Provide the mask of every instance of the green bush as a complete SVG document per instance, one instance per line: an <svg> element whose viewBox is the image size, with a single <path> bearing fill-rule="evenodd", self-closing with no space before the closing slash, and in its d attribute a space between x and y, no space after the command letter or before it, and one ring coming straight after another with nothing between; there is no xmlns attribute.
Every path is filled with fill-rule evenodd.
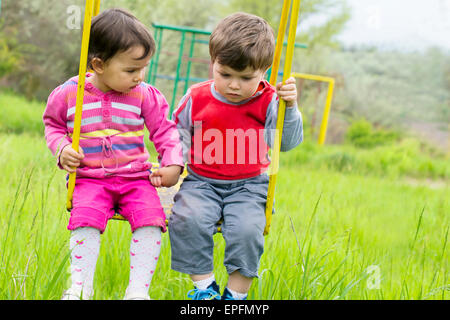
<svg viewBox="0 0 450 320"><path fill-rule="evenodd" d="M417 178L442 179L446 180L450 178L450 163L448 157L443 154L433 153L422 146L423 143L416 139L412 138L405 138L394 143L381 145L370 148L363 148L357 147L352 144L342 145L330 145L320 146L314 142L309 140L305 141L298 147L291 151L281 155L281 167L287 166L294 167L299 166L314 169L324 169L349 174L380 176L395 178L407 176Z"/></svg>
<svg viewBox="0 0 450 320"><path fill-rule="evenodd" d="M384 129L373 129L372 124L364 119L360 119L362 120L355 121L349 128L346 135L346 139L352 144L357 147L364 148L372 148L376 146L382 145L394 142L399 139L399 134L393 131L388 130Z"/></svg>
<svg viewBox="0 0 450 320"><path fill-rule="evenodd" d="M353 156L347 152L343 151L338 151L326 156L323 160L325 161L327 167L330 169L341 172L351 172L352 170L355 166L355 160L354 156Z"/></svg>
<svg viewBox="0 0 450 320"><path fill-rule="evenodd" d="M20 66L22 62L22 56L17 46L17 42L12 35L6 36L5 32L1 31L0 34L0 78L1 78L17 70Z"/></svg>

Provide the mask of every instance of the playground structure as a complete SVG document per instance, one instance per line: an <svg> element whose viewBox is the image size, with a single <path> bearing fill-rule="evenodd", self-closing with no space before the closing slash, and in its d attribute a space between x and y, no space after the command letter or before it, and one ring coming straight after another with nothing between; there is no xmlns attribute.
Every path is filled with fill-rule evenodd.
<svg viewBox="0 0 450 320"><path fill-rule="evenodd" d="M332 99L334 90L335 80L334 78L324 76L293 72L291 75L295 78L305 79L308 80L319 81L328 83L328 87L327 96L323 112L322 119L319 132L318 141L318 145L323 145L325 142L327 130L329 114L330 112Z"/></svg>
<svg viewBox="0 0 450 320"><path fill-rule="evenodd" d="M193 56L196 43L204 44L208 44L208 40L198 39L199 36L210 36L211 32L204 30L193 28L172 26L168 25L152 24L152 25L155 30L155 41L157 44L157 49L154 56L151 60L146 82L154 86L157 78L169 79L174 81L173 90L170 106L170 110L169 114L172 114L175 106L179 84L180 82L184 82L183 94L187 91L190 81L195 82L200 82L208 79L205 78L197 78L191 77L191 67L193 62L209 63L209 60L195 59ZM158 74L158 69L161 52L163 45L163 38L164 30L176 31L181 33L181 38L179 46L179 50L175 76L171 76ZM188 41L187 36L190 36L189 54L186 58L184 55L185 42ZM185 76L183 77L181 73L184 58L188 60Z"/></svg>
<svg viewBox="0 0 450 320"><path fill-rule="evenodd" d="M157 50L151 63L147 77L147 82L154 85L157 78L167 78L174 81L170 113L172 113L177 96L179 82L184 82L184 93L188 89L190 81L197 82L207 79L194 78L190 77L192 62L195 61L193 55L195 43L209 43L196 37L200 35L210 35L209 31L192 28L153 24L155 31L155 40L157 44ZM332 78L295 73L291 73L294 50L295 46L304 48L307 46L295 43L297 24L300 8L300 0L284 0L277 38L273 64L269 74L269 83L275 85L280 74L278 70L284 45L284 37L288 19L290 23L284 65L284 69L281 74L284 82L291 76L313 80L329 82L329 91L319 136L319 143L324 144L325 136L334 83ZM72 140L72 148L77 151L79 146L83 99L85 82L90 31L92 17L97 15L100 10L100 0L86 0L79 69L79 78L77 90L74 125ZM161 51L163 35L163 30L169 30L181 32L181 39L175 76L158 75L158 68ZM279 168L279 158L281 142L281 134L276 134L271 154L272 159L269 171L270 175L266 206L266 225L264 231L264 236L269 233L271 223L277 175ZM176 187L168 188L159 188L158 192L166 213L170 212L173 196L180 184L181 178ZM66 208L69 212L72 207L72 197L75 186L76 172L69 174ZM181 68L184 55L184 47L187 33L191 36L188 63L185 76L181 76ZM286 106L285 101L281 99L279 105L276 133L283 132L283 128ZM124 220L117 212L113 219ZM218 229L220 233L220 224Z"/></svg>

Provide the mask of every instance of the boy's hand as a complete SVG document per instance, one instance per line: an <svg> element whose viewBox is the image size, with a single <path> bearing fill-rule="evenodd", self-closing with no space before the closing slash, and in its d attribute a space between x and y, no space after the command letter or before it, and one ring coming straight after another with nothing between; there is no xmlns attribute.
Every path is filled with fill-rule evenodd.
<svg viewBox="0 0 450 320"><path fill-rule="evenodd" d="M150 181L153 186L158 187L169 187L173 186L178 182L179 178L180 175L183 169L181 166L175 165L171 165L169 166L163 167L151 173L150 177Z"/></svg>
<svg viewBox="0 0 450 320"><path fill-rule="evenodd" d="M276 85L276 88L278 96L285 101L286 101L286 106L288 107L292 107L296 104L297 98L297 93L296 82L295 78L291 77L286 80L284 84L281 82Z"/></svg>
<svg viewBox="0 0 450 320"><path fill-rule="evenodd" d="M81 163L81 161L84 157L84 153L81 147L79 147L79 152L77 152L70 146L72 145L68 145L63 148L63 149L60 155L59 160L61 167L68 172L71 173L75 172L77 167L79 167Z"/></svg>

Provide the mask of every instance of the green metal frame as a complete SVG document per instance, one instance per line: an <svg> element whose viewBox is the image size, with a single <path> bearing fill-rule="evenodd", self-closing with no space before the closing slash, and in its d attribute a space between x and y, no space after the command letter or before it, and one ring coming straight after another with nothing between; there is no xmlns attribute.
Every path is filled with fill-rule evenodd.
<svg viewBox="0 0 450 320"><path fill-rule="evenodd" d="M154 57L151 62L147 78L147 82L154 85L158 76L158 67L162 45L163 31L166 30L181 32L181 40L178 55L178 59L174 81L174 85L170 107L170 114L172 113L174 108L178 89L178 85L180 81L184 81L184 92L186 92L189 85L189 81L194 80L202 80L204 79L191 78L190 75L195 43L201 43L206 44L209 42L196 39L196 35L210 35L211 32L204 30L188 27L182 27L167 25L162 25L153 23L152 25L155 30L155 40L157 44L157 49ZM183 56L186 39L186 34L191 34L188 62L185 78L181 77L181 68L183 60Z"/></svg>
<svg viewBox="0 0 450 320"><path fill-rule="evenodd" d="M155 54L151 61L147 78L147 84L155 85L157 76L158 78L174 79L174 84L172 96L170 104L170 110L169 115L171 115L174 109L175 105L179 82L184 81L184 94L188 89L190 81L200 82L206 79L194 78L190 77L192 61L194 52L195 43L208 44L209 42L201 39L197 39L197 35L205 35L209 36L211 33L210 31L189 27L184 27L151 23L154 29L154 36L157 47ZM167 76L158 74L158 67L162 45L163 31L165 30L181 32L181 39L179 47L178 58L175 77ZM181 69L183 61L183 55L185 47L187 33L190 35L190 40L188 62L185 76L181 77ZM295 43L295 48L307 48L307 45L299 43ZM268 72L268 77L270 77L271 69ZM284 42L283 45L286 46L288 42ZM281 71L278 75L282 75Z"/></svg>

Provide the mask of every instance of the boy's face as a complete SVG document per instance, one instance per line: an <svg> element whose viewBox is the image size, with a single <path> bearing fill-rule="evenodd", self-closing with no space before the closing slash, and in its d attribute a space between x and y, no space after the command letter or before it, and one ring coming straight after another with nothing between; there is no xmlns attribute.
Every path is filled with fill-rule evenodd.
<svg viewBox="0 0 450 320"><path fill-rule="evenodd" d="M216 90L229 101L234 103L238 103L251 97L256 91L260 82L264 79L265 71L263 70L254 70L253 68L249 67L241 71L238 71L228 66L219 64L216 60L213 63L213 77Z"/></svg>
<svg viewBox="0 0 450 320"><path fill-rule="evenodd" d="M105 63L101 63L101 68L97 70L94 64L94 69L96 72L96 78L94 84L99 89L104 92L112 90L119 92L126 93L130 91L140 84L144 80L146 67L148 66L151 56L149 55L142 59L138 59L144 54L144 48L141 46L134 46L126 51L120 52L115 55Z"/></svg>

